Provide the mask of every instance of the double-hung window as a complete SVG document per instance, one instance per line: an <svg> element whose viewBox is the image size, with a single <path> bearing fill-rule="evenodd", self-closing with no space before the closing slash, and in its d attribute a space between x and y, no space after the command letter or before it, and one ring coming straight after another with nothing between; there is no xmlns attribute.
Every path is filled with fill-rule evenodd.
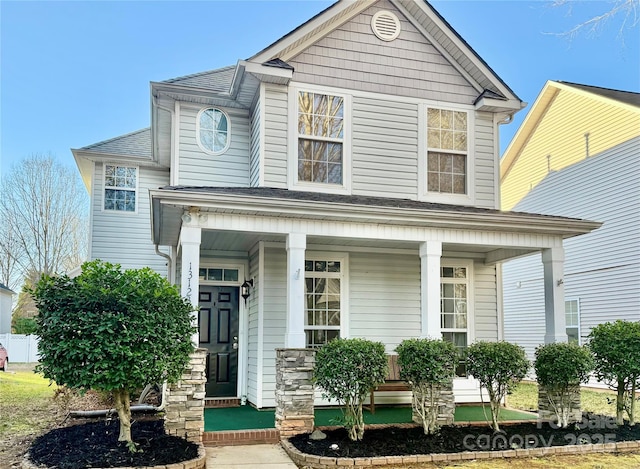
<svg viewBox="0 0 640 469"><path fill-rule="evenodd" d="M573 343L580 344L579 300L580 299L569 299L565 301L565 308L566 330L569 343Z"/></svg>
<svg viewBox="0 0 640 469"><path fill-rule="evenodd" d="M465 195L469 194L468 181L469 166L468 155L468 115L467 111L448 110L436 108L427 108L427 192L434 193Z"/></svg>
<svg viewBox="0 0 640 469"><path fill-rule="evenodd" d="M323 93L306 91L297 91L297 183L314 183L343 186L345 177L345 159L344 155L345 125L345 97Z"/></svg>
<svg viewBox="0 0 640 469"><path fill-rule="evenodd" d="M443 339L453 343L461 356L462 357L468 344L469 302L469 271L468 267L460 266L442 266L441 271L441 329ZM456 372L457 376L466 376L466 367L464 361L460 361Z"/></svg>
<svg viewBox="0 0 640 469"><path fill-rule="evenodd" d="M133 167L105 164L104 193L104 209L117 211L132 212L136 212L137 186L137 168Z"/></svg>
<svg viewBox="0 0 640 469"><path fill-rule="evenodd" d="M324 258L313 260L305 260L305 330L307 347L316 348L340 336L341 320L343 276L344 266L343 261Z"/></svg>

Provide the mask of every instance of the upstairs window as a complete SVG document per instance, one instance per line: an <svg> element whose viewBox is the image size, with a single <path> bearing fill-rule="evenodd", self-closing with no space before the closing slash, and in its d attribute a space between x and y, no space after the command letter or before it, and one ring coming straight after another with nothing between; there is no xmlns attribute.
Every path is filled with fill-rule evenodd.
<svg viewBox="0 0 640 469"><path fill-rule="evenodd" d="M105 165L104 196L104 209L117 211L136 212L137 186L137 168L124 166L110 165Z"/></svg>
<svg viewBox="0 0 640 469"><path fill-rule="evenodd" d="M343 185L344 175L344 98L339 96L303 91L298 91L298 113L297 118L298 140L298 182L304 182L339 185Z"/></svg>
<svg viewBox="0 0 640 469"><path fill-rule="evenodd" d="M464 195L468 193L467 183L468 165L468 117L467 112L432 108L427 108L427 192Z"/></svg>
<svg viewBox="0 0 640 469"><path fill-rule="evenodd" d="M207 108L200 111L197 118L197 135L199 146L206 152L210 154L220 154L227 150L229 143L229 118L225 112L217 108Z"/></svg>

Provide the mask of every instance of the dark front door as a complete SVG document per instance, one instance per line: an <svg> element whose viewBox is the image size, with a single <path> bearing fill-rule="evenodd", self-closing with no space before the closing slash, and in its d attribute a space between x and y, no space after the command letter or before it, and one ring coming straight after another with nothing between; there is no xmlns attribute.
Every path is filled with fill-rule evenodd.
<svg viewBox="0 0 640 469"><path fill-rule="evenodd" d="M237 397L238 339L238 311L239 287L225 287L201 286L199 297L199 325L200 347L208 350L206 366L206 373L207 377L206 392L206 397Z"/></svg>

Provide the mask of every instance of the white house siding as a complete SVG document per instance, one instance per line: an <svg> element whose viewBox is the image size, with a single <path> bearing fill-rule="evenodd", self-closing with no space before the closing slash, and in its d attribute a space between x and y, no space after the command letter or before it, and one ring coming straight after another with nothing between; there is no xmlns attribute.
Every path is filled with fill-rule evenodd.
<svg viewBox="0 0 640 469"><path fill-rule="evenodd" d="M564 277L565 299L580 299L580 335L583 343L593 327L604 322L620 319L640 321L640 213L637 208L640 194L640 136L591 158L550 174L516 206L516 210L547 213L603 221L604 225L594 232L565 241L565 273ZM544 342L544 312L543 269L539 254L505 263L503 270L505 313L505 339L521 343L532 356L536 346Z"/></svg>
<svg viewBox="0 0 640 469"><path fill-rule="evenodd" d="M341 26L288 62L295 68L294 80L319 85L428 99L444 102L471 104L479 94L466 80L406 18L393 4L385 0L377 3L350 21ZM371 28L372 15L381 10L394 11L401 22L401 32L396 40L388 42L377 39Z"/></svg>
<svg viewBox="0 0 640 469"><path fill-rule="evenodd" d="M414 103L407 103L372 97L354 96L353 101L352 162L352 194L357 195L405 198L412 199L417 198L418 106Z"/></svg>
<svg viewBox="0 0 640 469"><path fill-rule="evenodd" d="M247 399L256 405L258 404L259 380L258 354L260 323L259 312L259 303L261 300L259 295L261 279L259 275L259 266L260 250L256 248L250 253L249 260L249 273L248 278L254 279L253 294L249 299L247 317L248 315L247 328L248 326L247 337L248 346L247 389Z"/></svg>
<svg viewBox="0 0 640 469"><path fill-rule="evenodd" d="M250 153L250 187L256 187L260 185L260 162L261 156L260 152L261 148L261 132L262 118L261 114L262 110L261 105L261 99L259 96L254 106L251 111L251 118Z"/></svg>
<svg viewBox="0 0 640 469"><path fill-rule="evenodd" d="M179 122L179 177L178 184L182 185L203 186L223 186L227 187L238 186L245 187L249 186L250 176L250 120L248 111L230 108L223 109L229 117L229 134L230 142L229 147L224 153L217 155L211 155L204 152L198 145L196 131L196 122L198 113L204 107L196 107L182 104Z"/></svg>
<svg viewBox="0 0 640 469"><path fill-rule="evenodd" d="M288 91L286 87L282 86L265 86L264 143L265 160L264 165L264 184L267 187L282 188L287 188L287 126L288 104Z"/></svg>
<svg viewBox="0 0 640 469"><path fill-rule="evenodd" d="M103 210L104 189L103 163L94 164L93 193L91 198L93 219L90 246L91 259L101 259L108 262L121 264L123 268L136 268L149 267L165 277L167 273L166 260L156 254L154 246L151 242L151 237L149 199L148 191L169 184L169 174L168 170L143 167L139 167L138 174L137 213ZM114 161L113 163L127 166L132 164L123 161Z"/></svg>
<svg viewBox="0 0 640 469"><path fill-rule="evenodd" d="M475 262L473 270L474 332L475 340L498 341L497 293L497 289L496 270L495 266L488 266L481 262Z"/></svg>

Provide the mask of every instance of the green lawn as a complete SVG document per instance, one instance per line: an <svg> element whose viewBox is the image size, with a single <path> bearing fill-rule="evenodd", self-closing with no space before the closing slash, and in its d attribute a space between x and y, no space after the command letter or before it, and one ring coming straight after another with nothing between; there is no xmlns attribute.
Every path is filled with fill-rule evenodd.
<svg viewBox="0 0 640 469"><path fill-rule="evenodd" d="M52 398L57 387L41 376L28 370L0 373L0 441L7 435L26 435L47 427L51 421L49 417L52 413Z"/></svg>

